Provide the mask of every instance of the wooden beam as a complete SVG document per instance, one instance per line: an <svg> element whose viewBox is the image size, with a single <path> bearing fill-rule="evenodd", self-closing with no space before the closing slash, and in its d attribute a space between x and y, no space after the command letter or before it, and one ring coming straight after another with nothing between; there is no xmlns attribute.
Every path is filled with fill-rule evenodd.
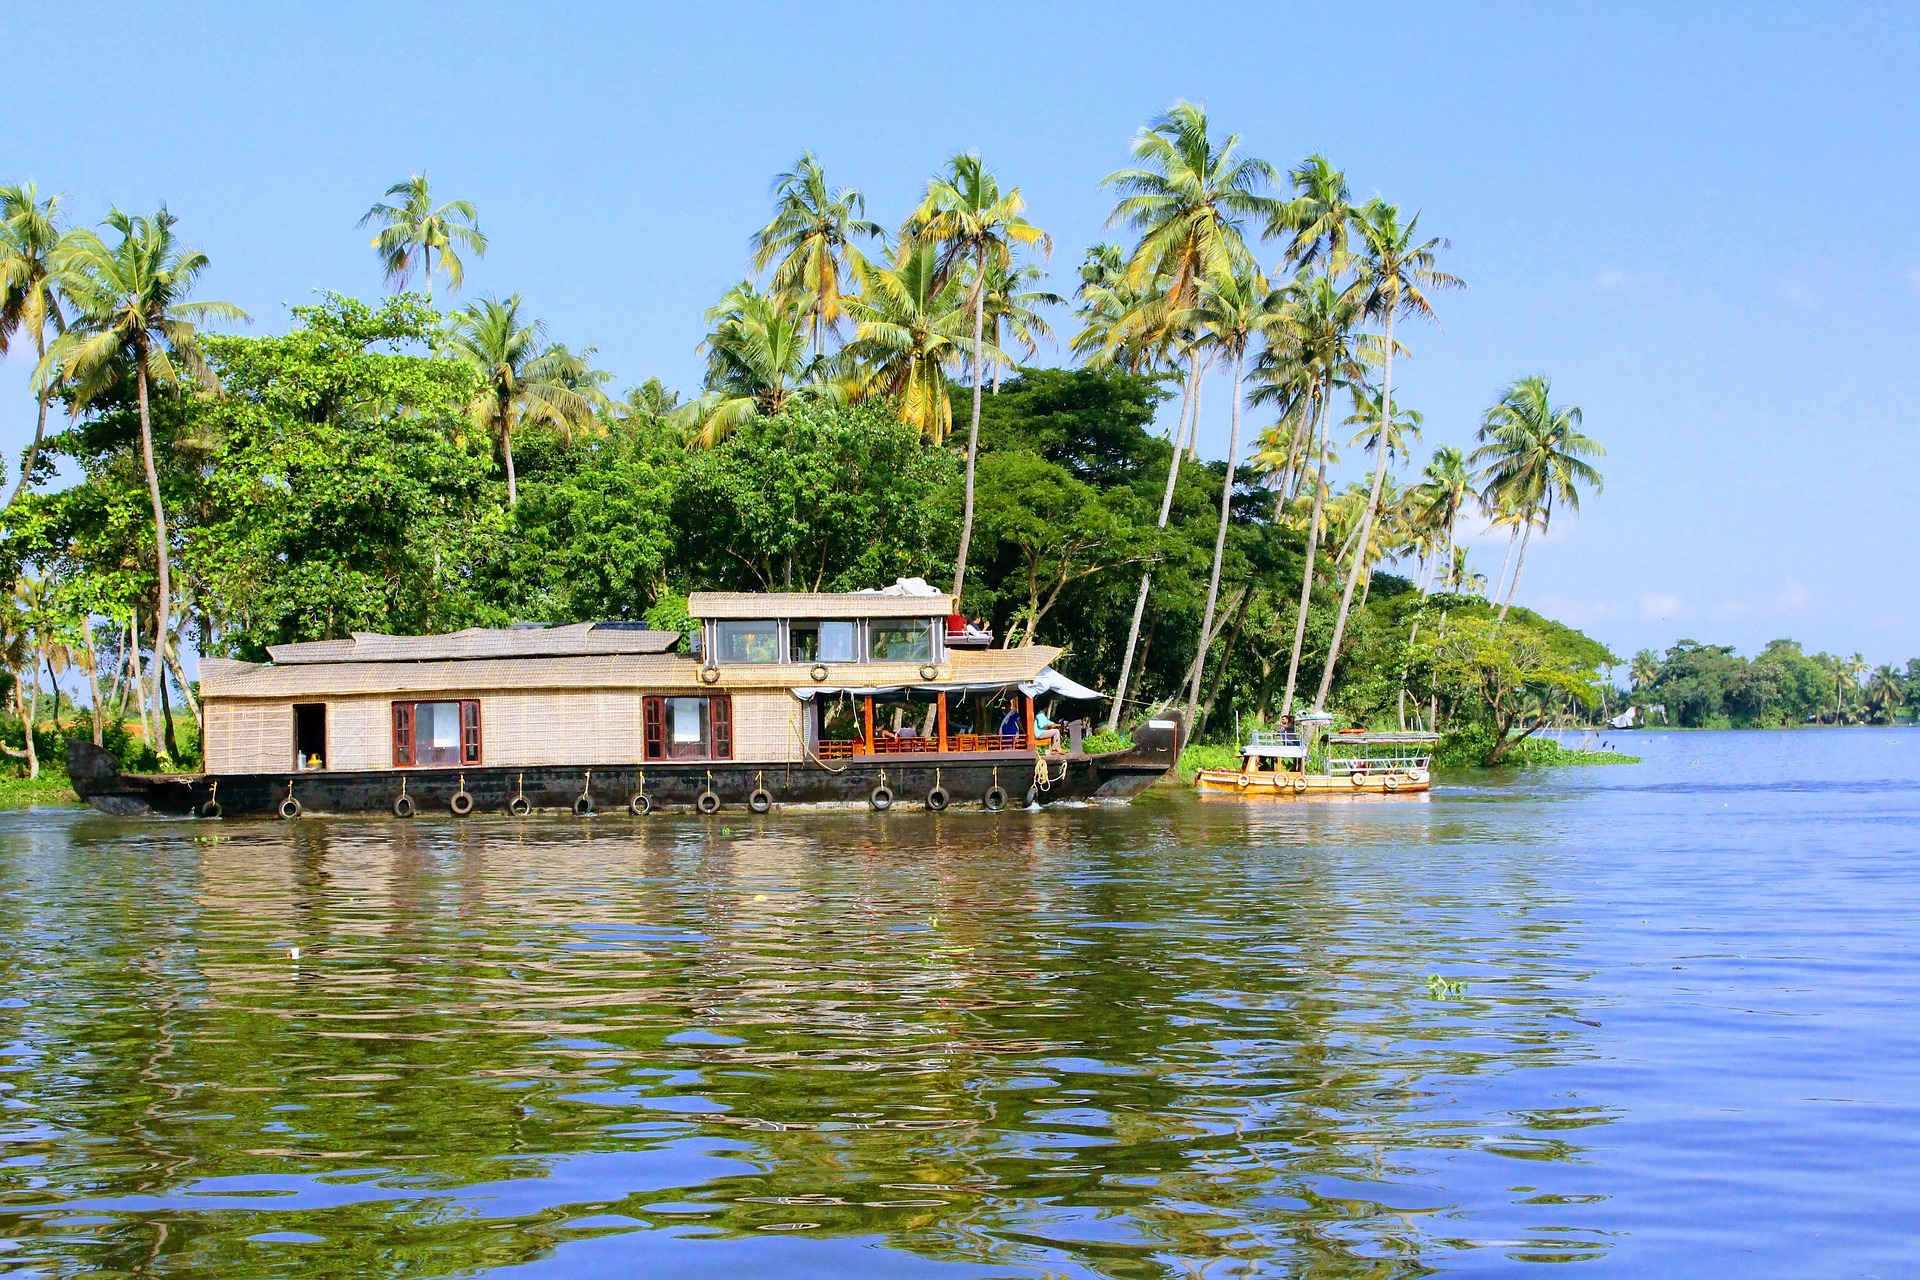
<svg viewBox="0 0 1920 1280"><path fill-rule="evenodd" d="M864 733L865 740L862 753L870 755L875 754L874 729L874 700L872 695L865 695L863 699Z"/></svg>
<svg viewBox="0 0 1920 1280"><path fill-rule="evenodd" d="M937 719L938 751L944 755L948 750L948 714L947 695L945 691L940 691L937 695Z"/></svg>
<svg viewBox="0 0 1920 1280"><path fill-rule="evenodd" d="M1024 705L1025 743L1026 747L1037 750L1037 743L1035 739L1035 711L1034 698L1030 695L1023 695Z"/></svg>

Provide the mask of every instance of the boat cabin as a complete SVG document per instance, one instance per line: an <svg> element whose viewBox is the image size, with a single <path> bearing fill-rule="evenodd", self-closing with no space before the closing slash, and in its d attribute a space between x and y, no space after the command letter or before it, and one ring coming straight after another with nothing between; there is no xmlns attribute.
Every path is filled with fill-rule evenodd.
<svg viewBox="0 0 1920 1280"><path fill-rule="evenodd" d="M693 593L690 635L621 622L480 629L420 638L358 633L349 638L272 646L266 663L202 660L206 769L213 774L620 765L814 764L867 756L1032 756L1049 736L1037 723L1036 698L1100 696L1051 670L1059 648L983 648L984 629L954 613L952 598L910 578L884 590L843 593Z"/></svg>

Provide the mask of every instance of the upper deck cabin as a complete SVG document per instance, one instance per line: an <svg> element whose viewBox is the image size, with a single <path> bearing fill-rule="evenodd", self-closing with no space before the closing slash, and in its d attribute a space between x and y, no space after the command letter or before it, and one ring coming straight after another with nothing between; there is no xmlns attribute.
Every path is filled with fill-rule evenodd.
<svg viewBox="0 0 1920 1280"><path fill-rule="evenodd" d="M1061 650L1041 645L1003 651L973 647L982 633L952 615L952 599L912 579L883 591L843 593L693 593L693 635L612 622L477 630L410 638L362 633L350 638L274 646L267 664L202 660L206 768L211 773L705 763L793 764L863 755L1033 752L1036 696L1096 696L1049 669Z"/></svg>

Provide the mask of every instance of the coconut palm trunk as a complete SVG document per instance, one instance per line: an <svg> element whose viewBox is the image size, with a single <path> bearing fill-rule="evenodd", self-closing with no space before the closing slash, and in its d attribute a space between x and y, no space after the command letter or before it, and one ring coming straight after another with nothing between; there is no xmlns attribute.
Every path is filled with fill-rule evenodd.
<svg viewBox="0 0 1920 1280"><path fill-rule="evenodd" d="M1200 637L1200 647L1195 659L1190 682L1187 723L1196 727L1203 673L1211 636L1213 619L1217 603L1224 556L1224 547L1231 515L1231 502L1238 459L1241 425L1241 398L1243 383L1244 349L1234 355L1233 397L1229 449L1214 551Z"/></svg>
<svg viewBox="0 0 1920 1280"><path fill-rule="evenodd" d="M1513 568L1512 578L1498 616L1498 621L1503 621L1512 605L1523 565L1533 522L1529 518L1524 521L1525 527L1519 542L1518 552Z"/></svg>
<svg viewBox="0 0 1920 1280"><path fill-rule="evenodd" d="M1390 309L1386 315L1385 336L1386 350L1382 381L1381 416L1373 479L1361 526L1358 544L1350 564L1330 646L1313 707L1316 713L1323 711L1331 689L1355 591L1365 565L1383 489L1389 450L1389 435L1392 424L1392 384L1394 335L1394 314Z"/></svg>
<svg viewBox="0 0 1920 1280"><path fill-rule="evenodd" d="M1303 567L1301 592L1281 715L1290 715L1304 642L1322 520L1325 493L1326 451L1321 445L1332 397L1332 374L1329 370L1319 407L1316 426L1310 434L1309 447L1319 449L1309 521L1309 534Z"/></svg>
<svg viewBox="0 0 1920 1280"><path fill-rule="evenodd" d="M974 515L974 498L978 437L982 405L983 369L981 354L984 331L985 255L983 251L977 264L974 292L973 348L970 362L972 366L972 405L965 471L962 527L953 588L954 607L960 610L966 573Z"/></svg>
<svg viewBox="0 0 1920 1280"><path fill-rule="evenodd" d="M91 624L91 613L82 617L82 634L87 653L87 673L89 687L92 735L93 744L98 747L103 745L105 711L98 676L98 656Z"/></svg>
<svg viewBox="0 0 1920 1280"><path fill-rule="evenodd" d="M171 604L170 560L169 541L162 497L155 462L151 427L148 380L145 366L146 350L143 342L136 350L136 381L141 432L142 458L155 527L157 564L157 581L155 666L160 668L158 674L164 682L164 660L169 648L168 626Z"/></svg>
<svg viewBox="0 0 1920 1280"><path fill-rule="evenodd" d="M1126 700L1147 599L1154 573L1150 564L1144 569L1132 616L1122 665L1106 728L1108 732L1116 732ZM1168 522L1184 448L1182 443L1187 417L1194 407L1199 368L1197 359L1189 352L1190 368L1183 392L1181 416L1172 437L1173 447L1169 461L1169 471L1156 525L1156 530L1164 530Z"/></svg>
<svg viewBox="0 0 1920 1280"><path fill-rule="evenodd" d="M517 505L517 482L514 458L511 443L511 428L502 435L502 442L509 496L509 505L510 509Z"/></svg>
<svg viewBox="0 0 1920 1280"><path fill-rule="evenodd" d="M18 501L31 479L44 438L44 433L52 387L49 379L41 388L39 394L36 433L23 462L22 468L17 484L7 503L8 508ZM43 364L45 359L44 337L36 334L36 354Z"/></svg>

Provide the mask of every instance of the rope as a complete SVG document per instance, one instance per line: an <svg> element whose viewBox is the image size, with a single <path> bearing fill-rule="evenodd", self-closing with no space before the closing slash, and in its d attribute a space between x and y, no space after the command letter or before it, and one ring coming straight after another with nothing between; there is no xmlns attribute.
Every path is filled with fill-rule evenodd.
<svg viewBox="0 0 1920 1280"><path fill-rule="evenodd" d="M1045 756L1036 754L1035 763L1035 783L1040 791L1049 791L1052 785L1065 779L1069 763L1063 758L1059 774L1050 776Z"/></svg>
<svg viewBox="0 0 1920 1280"><path fill-rule="evenodd" d="M836 768L818 757L811 748L806 744L797 718L789 718L790 744L797 746L803 757L831 774L842 774L852 767L852 762Z"/></svg>

